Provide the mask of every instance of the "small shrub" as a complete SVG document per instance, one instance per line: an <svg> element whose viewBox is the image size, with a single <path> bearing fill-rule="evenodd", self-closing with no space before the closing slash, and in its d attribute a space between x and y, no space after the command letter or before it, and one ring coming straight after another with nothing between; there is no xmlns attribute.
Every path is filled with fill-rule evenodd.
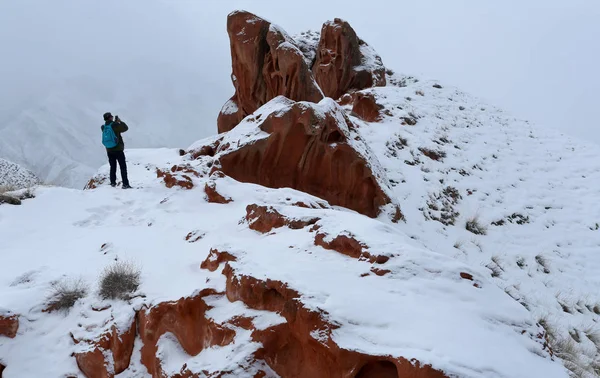
<svg viewBox="0 0 600 378"><path fill-rule="evenodd" d="M21 200L30 199L31 199L35 198L35 194L33 190L34 189L29 188L24 191L23 191L21 195L19 196Z"/></svg>
<svg viewBox="0 0 600 378"><path fill-rule="evenodd" d="M401 117L402 123L400 124L405 125L413 126L417 124L417 118L415 117L410 116L406 117Z"/></svg>
<svg viewBox="0 0 600 378"><path fill-rule="evenodd" d="M491 276L494 277L500 277L503 271L501 267L496 263L495 262L491 262L485 266L491 270Z"/></svg>
<svg viewBox="0 0 600 378"><path fill-rule="evenodd" d="M11 205L21 205L21 200L18 198L11 195L8 195L0 193L0 205L5 203Z"/></svg>
<svg viewBox="0 0 600 378"><path fill-rule="evenodd" d="M600 352L600 330L596 329L592 327L588 327L583 331L586 336L596 347Z"/></svg>
<svg viewBox="0 0 600 378"><path fill-rule="evenodd" d="M419 150L420 151L426 156L433 160L437 161L441 161L442 159L446 157L446 153L444 151L438 150L433 150L428 148L422 147L420 147Z"/></svg>
<svg viewBox="0 0 600 378"><path fill-rule="evenodd" d="M600 304L596 304L593 308L593 312L598 315L600 315Z"/></svg>
<svg viewBox="0 0 600 378"><path fill-rule="evenodd" d="M522 269L526 266L526 263L524 258L523 257L519 257L516 262L517 266Z"/></svg>
<svg viewBox="0 0 600 378"><path fill-rule="evenodd" d="M426 219L431 219L440 222L445 225L454 225L457 218L460 214L456 211L455 207L462 198L457 189L448 185L440 192L429 195L429 199L427 202L428 210L424 212Z"/></svg>
<svg viewBox="0 0 600 378"><path fill-rule="evenodd" d="M578 330L576 329L572 329L574 330L569 331L569 333L571 337L575 342L580 343L581 343L581 337Z"/></svg>
<svg viewBox="0 0 600 378"><path fill-rule="evenodd" d="M538 264L543 268L543 272L547 274L551 273L548 267L548 263L544 256L543 257L540 253L539 255L535 256L535 259Z"/></svg>
<svg viewBox="0 0 600 378"><path fill-rule="evenodd" d="M461 249L462 245L463 245L463 241L459 240L454 243L453 247L457 249Z"/></svg>
<svg viewBox="0 0 600 378"><path fill-rule="evenodd" d="M483 245L476 239L472 239L471 242L473 245L477 247L480 253L483 253Z"/></svg>
<svg viewBox="0 0 600 378"><path fill-rule="evenodd" d="M88 292L88 288L84 281L80 279L76 280L65 280L53 283L52 286L52 293L48 301L48 305L46 311L50 312L57 311L68 312L78 300L84 298Z"/></svg>
<svg viewBox="0 0 600 378"><path fill-rule="evenodd" d="M126 300L130 298L130 294L134 293L139 288L141 275L141 271L137 267L130 263L118 261L105 269L100 278L100 287L99 294L104 299L121 299Z"/></svg>
<svg viewBox="0 0 600 378"><path fill-rule="evenodd" d="M477 217L473 217L466 222L466 229L474 234L479 235L486 235L487 233L487 228L480 223Z"/></svg>
<svg viewBox="0 0 600 378"><path fill-rule="evenodd" d="M1 194L14 191L16 188L12 186L8 185L0 185L0 194Z"/></svg>
<svg viewBox="0 0 600 378"><path fill-rule="evenodd" d="M564 313L572 314L573 312L572 310L567 303L558 299L558 302L562 309Z"/></svg>

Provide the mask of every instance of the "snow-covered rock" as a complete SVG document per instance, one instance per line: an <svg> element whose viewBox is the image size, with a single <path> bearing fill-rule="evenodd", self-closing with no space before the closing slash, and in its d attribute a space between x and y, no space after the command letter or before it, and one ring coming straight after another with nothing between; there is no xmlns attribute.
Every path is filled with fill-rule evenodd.
<svg viewBox="0 0 600 378"><path fill-rule="evenodd" d="M39 184L40 182L34 173L22 167L17 164L4 159L0 158L0 187L4 190L17 190L31 187Z"/></svg>
<svg viewBox="0 0 600 378"><path fill-rule="evenodd" d="M0 368L5 378L21 377L98 375L104 377L344 377L495 378L597 376L600 365L599 299L600 241L600 164L598 148L531 125L450 86L387 73L387 86L363 89L337 104L331 99L309 104L277 97L247 116L230 132L193 143L188 149L134 149L128 154L132 191L107 186L108 167L102 167L83 191L51 187L39 187L36 198L19 207L0 206L0 256L10 256L0 264L0 317L14 338L0 337ZM352 207L307 186L267 184L290 168L264 170L258 184L227 176L222 160L232 151L249 148L236 162L246 170L260 164L268 149L260 143L272 137L274 161L293 153L310 131L332 149L338 143L321 130L327 116L334 118L338 133L372 168L364 176L376 175L392 203L401 205L405 221L395 223L387 216L369 217L342 206ZM119 263L141 272L141 286L119 299L102 298L97 287L104 268ZM86 288L68 311L52 311L52 287L69 287L71 281ZM327 177L336 161L324 159L303 174ZM295 106L312 121L302 125L296 117L285 118ZM260 128L271 118L279 118L280 134L272 127ZM356 101L372 100L363 113ZM248 27L262 22L251 18Z"/></svg>

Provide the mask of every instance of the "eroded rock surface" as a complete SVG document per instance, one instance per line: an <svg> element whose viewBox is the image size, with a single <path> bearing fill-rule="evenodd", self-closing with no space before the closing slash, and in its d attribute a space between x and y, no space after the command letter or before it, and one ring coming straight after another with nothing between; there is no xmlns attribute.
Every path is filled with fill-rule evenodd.
<svg viewBox="0 0 600 378"><path fill-rule="evenodd" d="M315 80L303 54L292 39L281 29L273 25L269 22L253 14L246 12L237 11L230 14L227 21L227 30L229 35L232 60L232 80L235 90L233 97L223 106L217 121L219 133L229 131L234 127L246 116L252 113L276 96L281 95L297 101L303 100L317 102L322 99L323 95Z"/></svg>
<svg viewBox="0 0 600 378"><path fill-rule="evenodd" d="M368 93L358 92L354 94L353 105L352 110L353 114L365 121L370 122L379 122L382 118L382 114L383 106L377 102L376 96L372 93Z"/></svg>
<svg viewBox="0 0 600 378"><path fill-rule="evenodd" d="M327 22L323 25L313 70L316 80L325 95L335 99L352 90L359 90L375 86L385 86L386 82L385 75L385 68L380 58L373 49L357 36L355 30L345 21L337 18L332 21Z"/></svg>
<svg viewBox="0 0 600 378"><path fill-rule="evenodd" d="M267 105L275 111L268 114L259 113L254 120L245 120L244 131L248 129L256 133L265 132L267 136L248 143L236 138L247 136L231 135L231 147L218 155L219 167L227 175L239 181L254 183L273 188L289 187L308 193L326 200L331 204L349 208L370 217L376 217L384 206L391 203L389 184L379 169L379 163L369 150L342 109L332 99L326 99L318 104L292 101L279 96Z"/></svg>
<svg viewBox="0 0 600 378"><path fill-rule="evenodd" d="M291 219L281 214L271 206L260 206L255 204L251 204L246 207L247 214L245 218L249 225L250 229L263 233L269 233L272 229L286 226L292 229L300 229L316 223L319 218L297 219Z"/></svg>
<svg viewBox="0 0 600 378"><path fill-rule="evenodd" d="M447 376L428 365L421 365L416 360L412 363L405 359L388 356L371 356L359 352L342 349L332 340L332 332L337 327L324 321L327 315L306 309L299 299L299 293L290 289L282 282L271 280L264 281L253 277L236 274L235 270L228 263L222 273L227 277L227 296L230 301L240 300L252 309L275 311L285 318L286 322L262 331L254 331L253 338L264 346L256 353L256 358L262 359L278 374L284 378L341 378L350 377L373 378L405 378L443 378ZM321 335L317 340L315 334Z"/></svg>
<svg viewBox="0 0 600 378"><path fill-rule="evenodd" d="M19 320L17 315L0 315L0 336L5 336L13 339L16 335L19 327Z"/></svg>
<svg viewBox="0 0 600 378"><path fill-rule="evenodd" d="M109 331L104 333L98 340L74 340L79 344L87 345L86 351L75 353L75 358L80 369L88 378L111 378L127 369L129 365L133 349L136 336L136 317L133 317L129 327L125 332L120 332L116 326L112 326Z"/></svg>
<svg viewBox="0 0 600 378"><path fill-rule="evenodd" d="M175 337L185 352L191 356L195 356L206 348L217 345L222 346L231 342L235 335L235 331L220 326L205 316L208 307L204 300L204 297L217 294L214 290L204 289L199 294L186 298L182 298L177 301L161 303L151 308L142 310L139 315L139 332L143 345L141 352L142 362L153 377L163 377L161 361L157 354L158 350L158 340L166 333L170 333Z"/></svg>

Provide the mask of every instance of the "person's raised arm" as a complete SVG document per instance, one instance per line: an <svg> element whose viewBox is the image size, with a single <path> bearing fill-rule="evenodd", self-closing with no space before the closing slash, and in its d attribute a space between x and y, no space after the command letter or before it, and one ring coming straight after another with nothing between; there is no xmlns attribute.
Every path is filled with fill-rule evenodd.
<svg viewBox="0 0 600 378"><path fill-rule="evenodd" d="M127 131L128 129L128 125L121 120L120 119L117 115L115 119L114 131L117 132L122 133Z"/></svg>

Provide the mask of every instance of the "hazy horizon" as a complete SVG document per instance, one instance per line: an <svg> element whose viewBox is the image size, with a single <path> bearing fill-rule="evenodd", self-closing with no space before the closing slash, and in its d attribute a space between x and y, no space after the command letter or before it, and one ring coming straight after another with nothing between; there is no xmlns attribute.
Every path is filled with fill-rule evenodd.
<svg viewBox="0 0 600 378"><path fill-rule="evenodd" d="M5 58L0 68L0 122L7 122L25 104L33 103L65 85L66 81L89 77L126 90L136 91L137 81L128 79L143 74L145 87L152 88L154 78L159 92L160 77L166 77L174 88L189 86L201 90L205 95L198 107L199 129L190 130L190 140L216 133L216 116L221 106L233 93L230 77L231 65L226 24L227 14L236 9L245 9L270 20L293 34L309 29L319 30L324 21L337 17L348 20L360 36L377 50L387 67L402 73L435 79L459 88L540 126L554 128L579 138L600 143L600 133L593 113L598 97L596 90L600 85L600 75L596 67L600 53L593 48L600 33L600 5L581 0L478 2L463 0L450 3L441 1L397 2L371 0L367 11L362 2L335 1L319 2L311 0L292 5L275 1L243 1L199 2L194 0L68 1L22 0L0 4L0 43L4 48ZM134 113L122 117L144 118Z"/></svg>

